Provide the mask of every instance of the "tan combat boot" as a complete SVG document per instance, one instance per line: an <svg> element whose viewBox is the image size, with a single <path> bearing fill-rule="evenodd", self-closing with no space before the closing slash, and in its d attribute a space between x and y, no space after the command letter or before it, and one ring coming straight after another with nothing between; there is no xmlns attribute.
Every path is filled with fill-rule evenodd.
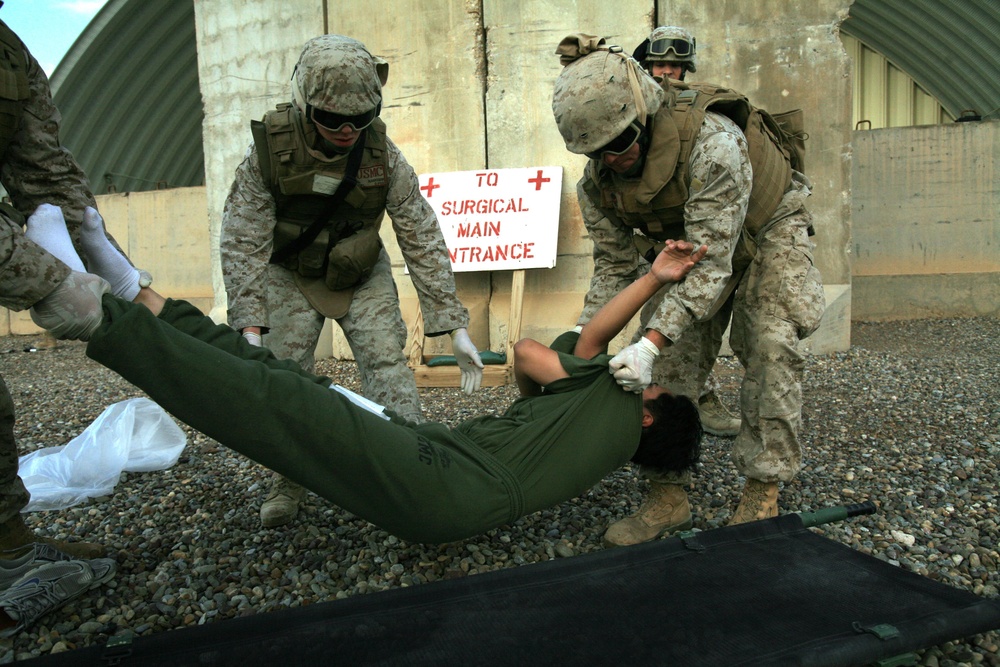
<svg viewBox="0 0 1000 667"><path fill-rule="evenodd" d="M306 491L303 487L280 475L275 475L271 488L260 510L260 515L262 526L267 527L277 527L288 523L294 519L297 515L299 504L304 497Z"/></svg>
<svg viewBox="0 0 1000 667"><path fill-rule="evenodd" d="M740 418L733 414L721 401L713 390L698 399L698 407L701 423L704 431L717 436L726 437L734 437L739 433L741 422Z"/></svg>
<svg viewBox="0 0 1000 667"><path fill-rule="evenodd" d="M751 478L747 478L740 502L728 525L733 525L771 518L778 515L778 482L764 482Z"/></svg>
<svg viewBox="0 0 1000 667"><path fill-rule="evenodd" d="M612 524L604 534L603 542L606 547L627 546L654 540L662 535L690 529L693 523L687 495L682 485L650 482L650 491L636 514Z"/></svg>
<svg viewBox="0 0 1000 667"><path fill-rule="evenodd" d="M47 544L60 551L75 558L86 559L98 558L105 555L106 550L103 545L85 542L68 542L40 536L28 529L21 515L17 514L4 523L0 525L0 559L7 560L13 559L25 551L27 547L34 543L42 543Z"/></svg>

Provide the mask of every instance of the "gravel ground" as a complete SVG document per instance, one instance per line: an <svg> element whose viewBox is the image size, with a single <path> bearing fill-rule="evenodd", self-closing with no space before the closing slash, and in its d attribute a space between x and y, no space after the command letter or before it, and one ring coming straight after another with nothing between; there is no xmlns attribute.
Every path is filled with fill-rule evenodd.
<svg viewBox="0 0 1000 667"><path fill-rule="evenodd" d="M257 511L268 482L268 472L187 428L189 444L177 466L164 472L123 475L113 495L68 510L27 514L26 521L42 534L105 542L119 567L115 580L40 620L34 627L0 643L0 663L102 643L119 629L129 628L140 635L323 601L597 551L605 525L637 508L644 490L630 470L618 470L584 496L466 542L436 547L407 544L311 494L294 524L275 530L260 529ZM806 511L872 499L880 512L820 528L831 538L925 576L991 598L998 597L1000 553L998 494L1000 447L1000 319L856 323L850 352L812 358L807 362L803 435L807 464L798 479L782 489L781 511ZM41 337L0 338L0 370L9 385L18 412L17 433L22 453L69 442L109 404L143 394L85 357L81 343L65 343L43 350ZM697 530L725 525L738 500L741 482L728 460L728 441L709 436L691 497ZM513 387L485 389L470 399L456 390L422 390L426 415L449 424L488 411L502 411L515 395ZM921 665L1000 665L1000 632L996 631L920 651ZM725 401L734 406L740 373L734 359L719 361ZM355 390L357 378L351 363L322 362L319 370Z"/></svg>

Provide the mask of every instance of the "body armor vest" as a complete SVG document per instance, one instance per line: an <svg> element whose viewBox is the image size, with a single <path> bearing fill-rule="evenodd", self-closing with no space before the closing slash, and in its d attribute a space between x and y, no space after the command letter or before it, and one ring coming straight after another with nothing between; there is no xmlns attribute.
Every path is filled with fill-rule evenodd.
<svg viewBox="0 0 1000 667"><path fill-rule="evenodd" d="M781 131L767 113L752 106L745 97L731 90L709 86L671 82L664 103L653 119L651 139L641 179L634 181L619 180L598 160L591 160L586 167L584 189L605 216L628 226L640 229L645 235L658 241L684 238L683 209L688 198L689 160L706 112L710 110L727 116L738 125L746 137L753 174L752 187L743 229L753 237L771 219L791 181L791 169L788 150L782 146Z"/></svg>
<svg viewBox="0 0 1000 667"><path fill-rule="evenodd" d="M16 35L7 25L0 21L0 84L0 161L4 160L7 148L20 126L24 102L29 98L29 89L27 75L28 64L21 42Z"/></svg>
<svg viewBox="0 0 1000 667"><path fill-rule="evenodd" d="M379 231L384 214L388 189L387 148L384 123L378 118L366 130L363 152L356 177L358 183L331 214L324 228L310 245L283 262L283 266L307 278L324 278L329 289L338 290L353 287L367 278L375 264L381 250ZM274 248L281 248L304 232L326 210L329 200L344 178L347 159L339 160L334 164L326 163L310 155L297 108L285 102L266 114L263 121L251 125L262 174L276 202L276 224L274 234Z"/></svg>

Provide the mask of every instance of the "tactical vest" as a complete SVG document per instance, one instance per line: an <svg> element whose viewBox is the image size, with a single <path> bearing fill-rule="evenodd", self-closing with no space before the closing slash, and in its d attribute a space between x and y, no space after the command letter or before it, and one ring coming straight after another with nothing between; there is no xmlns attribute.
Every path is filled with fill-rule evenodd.
<svg viewBox="0 0 1000 667"><path fill-rule="evenodd" d="M24 47L16 35L7 25L0 21L0 84L0 161L4 160L7 148L19 129L22 116L24 103L29 97L29 90L27 74L28 63L24 53Z"/></svg>
<svg viewBox="0 0 1000 667"><path fill-rule="evenodd" d="M307 278L324 277L329 288L336 290L352 287L366 279L377 261L381 247L379 232L385 209L388 187L386 128L379 118L365 130L365 145L357 175L357 185L331 215L324 229L310 245L281 264ZM263 121L251 124L262 174L276 202L276 223L273 248L281 248L304 232L326 208L328 201L343 178L347 160L340 160L334 165L322 162L309 153L297 109L286 102L265 115ZM343 266L353 267L348 271L338 271ZM336 262L330 262L331 254L337 255Z"/></svg>
<svg viewBox="0 0 1000 667"><path fill-rule="evenodd" d="M718 112L732 119L742 130L747 140L753 175L749 204L744 223L744 231L753 237L773 216L792 178L788 149L782 147L780 130L767 113L753 107L745 97L731 90L704 85L671 82L667 90L664 103L653 119L651 140L641 178L635 181L618 180L599 160L591 160L586 167L584 189L605 215L626 225L639 229L647 236L659 241L684 238L684 205L688 199L689 160L707 110Z"/></svg>

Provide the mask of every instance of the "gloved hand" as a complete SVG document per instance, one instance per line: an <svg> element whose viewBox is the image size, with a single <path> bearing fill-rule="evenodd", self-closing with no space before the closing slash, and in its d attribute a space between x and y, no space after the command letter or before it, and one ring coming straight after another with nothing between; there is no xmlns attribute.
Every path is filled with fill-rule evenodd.
<svg viewBox="0 0 1000 667"><path fill-rule="evenodd" d="M470 395L480 388L482 379L483 365L477 349L469 336L466 328L459 328L452 331L450 335L452 342L453 352L461 373L461 388L465 393Z"/></svg>
<svg viewBox="0 0 1000 667"><path fill-rule="evenodd" d="M647 338L643 337L636 343L624 348L609 361L609 370L614 376L620 386L629 391L639 393L651 384L653 363L659 352L659 348Z"/></svg>
<svg viewBox="0 0 1000 667"><path fill-rule="evenodd" d="M48 295L35 304L30 310L31 319L39 326L51 332L56 338L87 341L103 321L102 296L110 291L110 284L98 276L92 274L73 271Z"/></svg>

